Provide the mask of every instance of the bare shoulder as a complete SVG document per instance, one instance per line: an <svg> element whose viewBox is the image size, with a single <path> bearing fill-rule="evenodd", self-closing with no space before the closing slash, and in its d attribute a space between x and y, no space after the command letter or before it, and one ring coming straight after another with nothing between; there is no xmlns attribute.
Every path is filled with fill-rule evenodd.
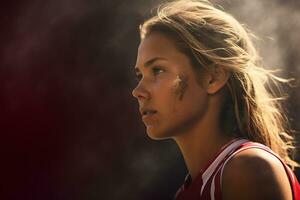
<svg viewBox="0 0 300 200"><path fill-rule="evenodd" d="M239 153L229 160L225 167L223 172L222 185L222 195L224 200L237 200L235 199L252 200L254 199L259 200L292 200L292 192L288 177L282 164L279 160L266 151L259 149L248 149Z"/></svg>

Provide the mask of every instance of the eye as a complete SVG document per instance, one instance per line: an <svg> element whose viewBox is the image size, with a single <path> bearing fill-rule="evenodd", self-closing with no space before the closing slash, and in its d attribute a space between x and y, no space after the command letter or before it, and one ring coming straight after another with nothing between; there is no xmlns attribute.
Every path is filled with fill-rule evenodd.
<svg viewBox="0 0 300 200"><path fill-rule="evenodd" d="M142 78L142 74L138 72L137 72L135 77L136 81L140 81Z"/></svg>
<svg viewBox="0 0 300 200"><path fill-rule="evenodd" d="M152 70L153 75L157 75L165 71L159 67L153 67Z"/></svg>

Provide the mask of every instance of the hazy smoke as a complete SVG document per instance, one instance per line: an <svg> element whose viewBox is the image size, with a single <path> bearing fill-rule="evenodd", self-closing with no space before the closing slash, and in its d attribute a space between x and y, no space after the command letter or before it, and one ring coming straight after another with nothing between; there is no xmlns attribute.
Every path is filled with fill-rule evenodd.
<svg viewBox="0 0 300 200"><path fill-rule="evenodd" d="M131 95L133 84L133 77L131 71L135 63L136 53L139 40L138 26L149 14L151 7L160 1L84 0L56 0L42 1L33 0L10 6L10 13L5 13L3 6L2 28L7 34L1 38L0 85L0 105L2 109L1 117L3 124L1 132L6 133L11 142L0 145L15 150L8 153L8 161L1 167L3 183L7 178L7 186L10 198L16 194L25 199L84 199L88 200L99 199L157 199L170 199L182 182L186 172L183 160L175 144L169 141L154 142L146 138L146 134L139 118L136 102ZM292 0L279 1L243 0L220 0L216 1L240 21L248 26L260 39L256 41L266 66L285 69L285 73L300 79L300 20L299 4ZM294 127L299 130L300 96L299 89L291 90L291 114L296 119L293 123ZM11 163L9 159L21 156L26 159ZM27 168L19 168L25 161ZM20 177L25 180L19 182Z"/></svg>
<svg viewBox="0 0 300 200"><path fill-rule="evenodd" d="M295 53L299 55L300 51L297 47L300 43L299 37L297 31L300 27L299 17L300 17L299 7L293 7L287 3L283 4L282 2L274 0L272 1L263 1L255 0L251 1L228 1L225 8L231 13L240 21L245 24L261 39L257 41L258 47L267 66L278 68L289 68L287 61L291 52ZM297 57L297 66L293 66L299 68L300 61Z"/></svg>

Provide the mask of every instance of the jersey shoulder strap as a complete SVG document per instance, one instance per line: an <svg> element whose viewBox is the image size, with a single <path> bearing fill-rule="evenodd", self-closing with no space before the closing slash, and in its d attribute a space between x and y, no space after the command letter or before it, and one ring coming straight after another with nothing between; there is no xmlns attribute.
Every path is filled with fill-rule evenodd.
<svg viewBox="0 0 300 200"><path fill-rule="evenodd" d="M292 170L287 166L279 156L268 147L262 144L254 142L248 141L242 144L241 144L239 148L238 148L233 152L231 152L218 168L215 172L211 179L210 196L212 200L221 200L221 196L222 190L221 192L222 179L224 168L229 160L234 156L240 152L251 148L256 148L261 149L269 153L278 159L282 164L283 165L287 175L288 175L289 181L292 189L293 195L293 200L300 200L300 186L298 181Z"/></svg>

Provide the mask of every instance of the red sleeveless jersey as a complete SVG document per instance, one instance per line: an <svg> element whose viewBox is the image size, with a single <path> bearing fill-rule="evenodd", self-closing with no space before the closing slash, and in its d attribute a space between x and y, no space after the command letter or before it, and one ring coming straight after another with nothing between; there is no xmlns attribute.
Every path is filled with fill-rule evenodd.
<svg viewBox="0 0 300 200"><path fill-rule="evenodd" d="M291 186L294 200L300 200L300 186L297 179L292 171L282 160L282 159L269 148L266 146L259 143L252 142L248 140L242 139L234 139L219 150L215 157L202 169L196 178L191 184L191 179L190 175L187 176L183 185L180 187L175 196L175 200L221 200L222 198L221 189L222 175L224 167L229 160L236 154L244 150L251 148L258 148L266 151L280 160L283 165L288 176Z"/></svg>

